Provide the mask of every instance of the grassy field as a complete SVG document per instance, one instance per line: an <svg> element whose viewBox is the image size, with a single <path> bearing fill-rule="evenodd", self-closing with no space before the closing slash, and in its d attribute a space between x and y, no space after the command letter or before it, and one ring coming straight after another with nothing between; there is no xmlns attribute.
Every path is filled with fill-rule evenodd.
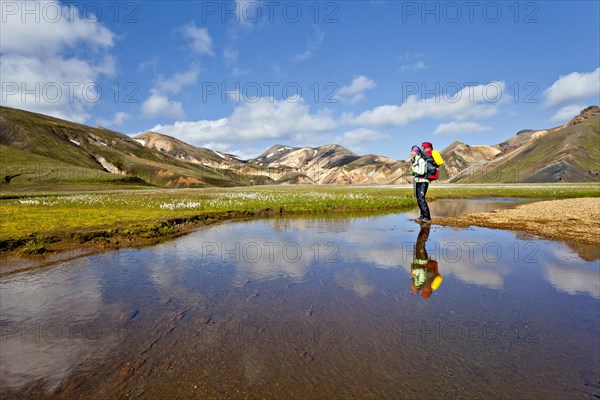
<svg viewBox="0 0 600 400"><path fill-rule="evenodd" d="M366 187L344 186L266 186L241 188L121 190L86 192L9 193L4 191L0 195L0 251L18 250L22 254L34 254L43 253L53 248L53 243L92 243L105 246L141 243L145 240L171 236L191 227L212 221L236 218L286 214L327 213L357 211L391 211L408 209L416 206L411 187L378 186ZM577 184L503 185L445 185L437 184L432 186L428 194L429 199L445 198L519 197L534 198L600 197L600 186Z"/></svg>

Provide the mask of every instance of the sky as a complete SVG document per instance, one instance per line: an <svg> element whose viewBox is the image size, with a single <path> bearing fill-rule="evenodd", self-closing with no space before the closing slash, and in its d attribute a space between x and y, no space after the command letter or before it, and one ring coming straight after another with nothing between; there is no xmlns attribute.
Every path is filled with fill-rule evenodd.
<svg viewBox="0 0 600 400"><path fill-rule="evenodd" d="M457 140L471 145L497 144L523 129L544 129L564 124L587 106L600 104L600 1L260 1L1 1L0 56L1 104L93 126L98 125L131 135L153 130L195 145L251 159L272 145L309 146L340 144L359 154L377 154L400 160L409 156L411 146L428 140L440 150Z"/></svg>

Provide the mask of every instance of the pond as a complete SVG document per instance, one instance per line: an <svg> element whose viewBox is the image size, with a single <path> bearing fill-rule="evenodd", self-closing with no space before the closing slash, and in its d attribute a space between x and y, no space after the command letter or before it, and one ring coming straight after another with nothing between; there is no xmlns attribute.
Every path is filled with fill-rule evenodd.
<svg viewBox="0 0 600 400"><path fill-rule="evenodd" d="M414 212L387 215L340 218L286 218L233 222L207 227L167 243L143 249L126 249L80 258L45 268L0 277L0 392L3 398L300 398L314 399L387 398L600 398L600 269L595 247L579 253L564 244L506 231L472 228L460 230L436 226L423 229L413 221ZM499 200L433 202L434 215L497 209Z"/></svg>

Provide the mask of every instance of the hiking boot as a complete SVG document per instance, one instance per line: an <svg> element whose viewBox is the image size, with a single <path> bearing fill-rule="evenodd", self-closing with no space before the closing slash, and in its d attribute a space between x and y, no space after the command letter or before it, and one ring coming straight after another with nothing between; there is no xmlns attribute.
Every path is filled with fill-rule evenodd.
<svg viewBox="0 0 600 400"><path fill-rule="evenodd" d="M427 218L419 218L418 220L423 223L430 223L432 222L431 219Z"/></svg>

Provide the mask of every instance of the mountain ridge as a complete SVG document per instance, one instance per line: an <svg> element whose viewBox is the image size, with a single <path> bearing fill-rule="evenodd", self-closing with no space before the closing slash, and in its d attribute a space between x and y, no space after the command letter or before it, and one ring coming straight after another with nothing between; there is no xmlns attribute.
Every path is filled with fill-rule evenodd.
<svg viewBox="0 0 600 400"><path fill-rule="evenodd" d="M12 157L23 165L24 153L36 154L36 160L51 168L61 169L67 165L77 169L79 176L93 175L97 179L116 180L134 177L149 185L165 187L241 186L259 184L391 184L411 182L409 160L396 160L377 154L359 155L338 144L329 144L316 147L298 147L275 144L253 159L243 160L234 155L192 145L170 136L155 132L144 132L133 137L102 127L92 127L22 110L0 107L0 144L3 156L2 174L5 178L4 184L36 181L29 168L12 164L9 148L19 148L19 155ZM502 182L587 182L598 181L600 150L600 108L591 105L566 124L554 128L540 130L524 129L500 143L493 145L471 145L456 141L440 151L446 162L440 169L440 181L463 183ZM50 173L42 178L52 182L61 181Z"/></svg>

